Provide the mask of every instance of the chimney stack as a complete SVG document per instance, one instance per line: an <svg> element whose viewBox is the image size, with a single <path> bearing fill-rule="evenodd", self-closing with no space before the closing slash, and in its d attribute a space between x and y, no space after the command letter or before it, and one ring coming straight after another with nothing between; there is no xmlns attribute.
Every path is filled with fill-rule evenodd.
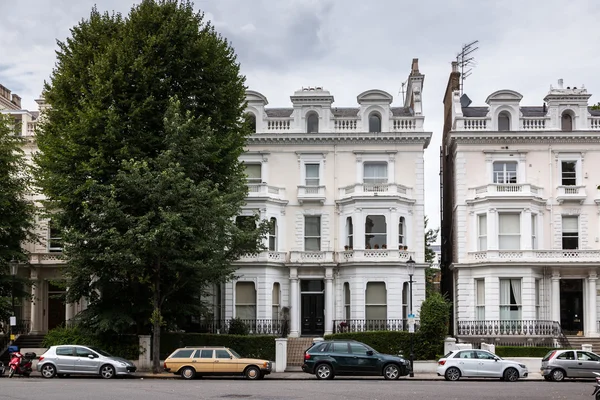
<svg viewBox="0 0 600 400"><path fill-rule="evenodd" d="M455 73L459 72L458 69L458 63L457 61L453 61L452 64L452 72Z"/></svg>
<svg viewBox="0 0 600 400"><path fill-rule="evenodd" d="M559 89L563 89L563 79L561 78L562 79L558 79L558 87Z"/></svg>
<svg viewBox="0 0 600 400"><path fill-rule="evenodd" d="M21 97L16 94L12 94L12 103L16 105L17 107L21 108Z"/></svg>
<svg viewBox="0 0 600 400"><path fill-rule="evenodd" d="M411 75L418 75L420 74L418 64L418 58L413 58L412 63L411 71Z"/></svg>

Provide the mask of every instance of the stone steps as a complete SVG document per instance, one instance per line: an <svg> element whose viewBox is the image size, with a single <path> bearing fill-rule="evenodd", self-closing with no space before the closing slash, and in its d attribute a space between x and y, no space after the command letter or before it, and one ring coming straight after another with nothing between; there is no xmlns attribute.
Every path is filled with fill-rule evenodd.
<svg viewBox="0 0 600 400"><path fill-rule="evenodd" d="M594 338L578 336L566 336L570 344L572 349L581 349L584 344L588 345L592 345L592 351L597 354L600 354L600 338Z"/></svg>
<svg viewBox="0 0 600 400"><path fill-rule="evenodd" d="M287 348L287 367L300 367L303 363L305 350L311 346L313 342L313 338L299 337L301 338L292 338L288 337Z"/></svg>

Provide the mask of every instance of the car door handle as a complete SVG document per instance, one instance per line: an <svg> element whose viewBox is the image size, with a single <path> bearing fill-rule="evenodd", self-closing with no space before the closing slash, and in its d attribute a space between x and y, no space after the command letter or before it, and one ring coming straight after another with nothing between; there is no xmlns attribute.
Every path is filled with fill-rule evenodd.
<svg viewBox="0 0 600 400"><path fill-rule="evenodd" d="M198 361L194 360L193 359L192 363L196 363Z"/></svg>
<svg viewBox="0 0 600 400"><path fill-rule="evenodd" d="M581 361L580 363L577 364L582 365Z"/></svg>
<svg viewBox="0 0 600 400"><path fill-rule="evenodd" d="M218 360L213 361L216 363L217 363L220 361Z"/></svg>

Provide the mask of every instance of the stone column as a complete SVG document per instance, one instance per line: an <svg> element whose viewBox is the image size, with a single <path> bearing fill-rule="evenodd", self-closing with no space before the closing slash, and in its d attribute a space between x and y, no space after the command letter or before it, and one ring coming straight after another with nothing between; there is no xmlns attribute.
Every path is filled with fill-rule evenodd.
<svg viewBox="0 0 600 400"><path fill-rule="evenodd" d="M333 267L327 267L325 274L325 335L332 333L333 325L334 306L334 302L335 294L333 288Z"/></svg>
<svg viewBox="0 0 600 400"><path fill-rule="evenodd" d="M597 326L597 276L595 272L591 272L588 281L588 319L588 328L585 336L594 337L599 337Z"/></svg>
<svg viewBox="0 0 600 400"><path fill-rule="evenodd" d="M31 318L30 333L36 334L41 332L41 317L42 307L40 307L41 303L41 298L39 298L41 295L41 283L38 278L38 272L36 268L32 267L31 272L31 281L32 279L31 293L32 297L31 302Z"/></svg>
<svg viewBox="0 0 600 400"><path fill-rule="evenodd" d="M551 320L556 321L560 323L560 274L556 272L552 274L551 281L551 294L552 298L551 303Z"/></svg>
<svg viewBox="0 0 600 400"><path fill-rule="evenodd" d="M291 266L290 271L290 328L289 337L299 337L299 329L298 329L300 317L300 310L298 288L299 283L297 273L297 268Z"/></svg>
<svg viewBox="0 0 600 400"><path fill-rule="evenodd" d="M275 371L273 372L284 372L287 367L287 338L276 338L275 341L276 342Z"/></svg>
<svg viewBox="0 0 600 400"><path fill-rule="evenodd" d="M139 353L138 366L139 370L144 371L151 370L152 365L151 358L151 335L138 335L139 340L140 354Z"/></svg>

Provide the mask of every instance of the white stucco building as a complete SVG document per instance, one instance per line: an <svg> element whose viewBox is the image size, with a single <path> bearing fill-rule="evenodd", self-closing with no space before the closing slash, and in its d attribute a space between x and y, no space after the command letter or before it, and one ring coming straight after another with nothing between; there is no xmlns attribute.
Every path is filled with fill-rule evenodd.
<svg viewBox="0 0 600 400"><path fill-rule="evenodd" d="M320 87L304 88L293 93L290 108L270 108L266 96L254 91L247 91L247 113L255 122L255 131L242 158L247 168L249 192L246 205L239 219L256 214L272 222L272 229L265 241L268 250L261 254L245 256L237 262L236 279L216 287L212 299L214 304L213 315L199 318L202 331L224 328L233 317L244 319L252 329L267 333L281 329L281 318L289 318L289 336L319 335L339 329L405 329L409 303L408 276L406 262L411 258L416 261L413 286L414 312L418 316L419 307L425 295L424 272L424 152L432 135L424 131L421 95L424 77L414 59L409 76L405 101L394 107L392 95L380 90L368 90L358 95L356 107L336 107L332 94ZM34 280L32 294L35 300L22 306L17 315L24 332L43 333L66 322L85 307L85 302L65 305L59 296L65 292L51 283L60 279L61 241L48 222L40 220L37 226L43 241L28 245L31 266L20 266L19 275ZM2 93L2 108L22 121L22 135L27 138L26 154L36 151L34 128L40 114L21 109L20 103L6 88ZM38 100L41 111L45 106L43 100Z"/></svg>
<svg viewBox="0 0 600 400"><path fill-rule="evenodd" d="M588 93L584 87L564 87L562 80L532 107L521 104L522 95L513 90L499 90L486 97L485 106L471 106L468 97L461 96L457 83L458 74L455 64L446 95L446 129L443 145L444 188L442 241L445 246L446 266L453 276L454 332L461 339L478 338L539 341L559 337L560 333L590 337L598 335L598 267L600 263L600 169L600 112L590 107Z"/></svg>
<svg viewBox="0 0 600 400"><path fill-rule="evenodd" d="M245 257L238 262L238 279L223 285L214 303L221 305L216 312L225 320L235 317L249 320L268 321L280 319L284 308L289 310L290 336L319 335L337 330L342 326L346 329L379 328L401 329L406 326L409 296L406 262L411 257L416 263L413 292L416 315L424 294L424 168L423 153L432 135L424 131L421 95L424 77L418 70L418 61L414 60L408 80L407 95L403 105L392 106L393 96L381 90L369 90L357 95L357 107L335 107L333 94L319 87L303 88L290 97L292 106L288 108L270 108L266 97L256 91L247 91L248 115L255 120L256 132L250 139L243 160L247 167L250 192L243 216L259 213L262 219L271 220L273 228L265 243L269 250L261 254Z"/></svg>

